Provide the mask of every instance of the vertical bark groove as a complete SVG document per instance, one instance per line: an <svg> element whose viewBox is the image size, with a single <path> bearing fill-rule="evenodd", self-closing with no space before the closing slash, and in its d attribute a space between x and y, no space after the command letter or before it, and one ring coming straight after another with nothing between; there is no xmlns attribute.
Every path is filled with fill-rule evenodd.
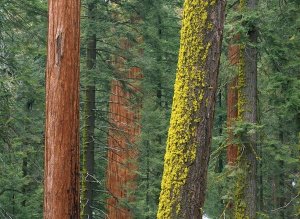
<svg viewBox="0 0 300 219"><path fill-rule="evenodd" d="M79 217L79 51L80 29L80 1L49 0L48 50L46 80L46 118L45 141L44 204L44 218L47 219L78 219ZM56 34L59 30L62 34L58 41Z"/></svg>

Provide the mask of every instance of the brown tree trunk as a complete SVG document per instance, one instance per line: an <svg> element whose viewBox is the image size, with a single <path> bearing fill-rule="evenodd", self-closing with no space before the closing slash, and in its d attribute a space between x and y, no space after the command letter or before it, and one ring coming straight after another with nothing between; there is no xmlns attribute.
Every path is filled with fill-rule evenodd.
<svg viewBox="0 0 300 219"><path fill-rule="evenodd" d="M234 141L235 137L233 131L234 123L237 121L238 117L238 77L237 75L228 83L227 88L227 131L228 135L227 150L227 164L232 167L236 167L237 160L238 156L238 146ZM233 38L231 46L230 44L228 50L228 55L229 61L231 65L239 67L240 59L240 46L236 44L235 43ZM228 203L225 204L228 206L229 214L232 218L232 215L234 207L234 200L230 199L229 198Z"/></svg>
<svg viewBox="0 0 300 219"><path fill-rule="evenodd" d="M233 128L233 124L237 119L238 115L237 106L238 99L237 88L237 77L236 77L228 84L227 91L227 121L228 135L227 156L227 161L229 165L235 165L237 159L238 153L238 147L234 142L233 144L234 138L234 136L232 128Z"/></svg>
<svg viewBox="0 0 300 219"><path fill-rule="evenodd" d="M45 141L45 166L44 189L44 219L79 219L79 201L79 51L80 29L80 1L55 0L49 0L49 17L48 40L48 51L46 81L46 118Z"/></svg>
<svg viewBox="0 0 300 219"><path fill-rule="evenodd" d="M94 70L96 66L96 39L95 28L93 24L95 21L95 14L96 6L94 2L90 2L88 5L87 12L88 25L87 30L87 40L86 61L86 65L88 72L86 76L86 83L84 97L85 95L84 104L84 123L82 145L83 143L82 166L82 175L81 214L81 218L84 219L84 218L91 219L93 218L93 209L92 209L94 194L94 183L95 179L93 179L94 171L94 142L95 116L95 111L96 107L95 103L96 99L94 75L95 73L91 71Z"/></svg>
<svg viewBox="0 0 300 219"><path fill-rule="evenodd" d="M228 83L227 88L227 120L228 136L227 157L227 161L229 165L234 165L236 162L238 155L238 145L237 145L233 143L234 137L232 127L233 123L238 119L238 76L239 75L235 74L236 76ZM231 43L228 47L228 56L229 62L232 66L236 66L237 72L240 67L240 56L241 58L240 46L237 42L240 38L239 34L235 35L231 41Z"/></svg>
<svg viewBox="0 0 300 219"><path fill-rule="evenodd" d="M159 206L157 217L159 219L197 219L202 218L205 197L212 131L215 104L221 45L225 11L225 1L203 0L196 1L190 0L185 0L183 14L181 33L180 47L173 102L167 146L164 164L164 171L162 181Z"/></svg>
<svg viewBox="0 0 300 219"><path fill-rule="evenodd" d="M129 191L133 191L136 187L135 183L137 167L134 162L137 158L137 148L134 146L140 133L139 118L139 112L140 106L134 106L132 103L133 94L138 92L138 82L141 77L140 68L136 67L132 67L125 78L130 83L126 85L117 80L112 80L112 93L110 99L110 126L108 144L109 148L108 155L107 182L107 188L111 196L107 201L107 218L112 219L131 219L133 216L129 209L122 206L122 201L129 202L133 200L133 198L129 193ZM115 62L117 70L120 70L124 68L124 59L119 57ZM123 39L121 42L121 48L127 51L130 47L129 43L127 39ZM125 73L120 72L121 75Z"/></svg>
<svg viewBox="0 0 300 219"><path fill-rule="evenodd" d="M234 165L236 162L238 154L238 147L237 145L233 143L234 137L232 127L233 123L237 120L238 116L238 79L236 75L229 83L227 86L227 120L228 136L227 157L227 161L229 165ZM233 44L229 46L228 57L231 65L238 65L239 63L240 58L239 45L235 45Z"/></svg>

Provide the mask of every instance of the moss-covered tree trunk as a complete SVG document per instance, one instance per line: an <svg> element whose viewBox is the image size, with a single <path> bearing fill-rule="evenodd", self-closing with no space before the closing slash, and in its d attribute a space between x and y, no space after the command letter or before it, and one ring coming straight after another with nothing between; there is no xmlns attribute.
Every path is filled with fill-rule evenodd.
<svg viewBox="0 0 300 219"><path fill-rule="evenodd" d="M224 19L225 0L186 0L184 5L178 66L175 84L172 111L164 164L164 171L163 175L159 206L157 217L160 219L164 219L168 218L173 219L194 219L202 218L207 179L207 171L209 159L212 127L214 116L215 99L219 66L221 42Z"/></svg>
<svg viewBox="0 0 300 219"><path fill-rule="evenodd" d="M95 96L95 85L93 71L96 65L96 37L94 24L95 20L95 12L96 6L94 1L88 3L87 8L87 38L86 61L87 72L86 77L86 83L84 97L84 123L82 145L83 143L82 166L82 181L81 204L81 217L82 219L86 218L91 219L93 218L93 211L92 207L93 203L93 197L94 183L95 179L93 179L94 171L94 142L95 116Z"/></svg>
<svg viewBox="0 0 300 219"><path fill-rule="evenodd" d="M45 159L44 188L44 219L79 219L80 212L79 195L79 96L79 84L80 18L80 0L71 1L63 0L49 0L48 50L46 80L46 117L45 140Z"/></svg>
<svg viewBox="0 0 300 219"><path fill-rule="evenodd" d="M239 166L240 170L238 175L237 184L235 206L235 218L240 219L252 219L256 218L257 204L257 189L256 182L257 176L256 172L257 166L257 151L256 143L257 139L255 133L252 134L246 133L241 136L242 144L239 148ZM239 85L238 98L238 110L239 118L242 122L256 124L257 122L257 50L255 46L257 42L257 30L255 26L250 26L247 34L248 40L242 50L240 60L241 64L241 68L238 81ZM257 2L256 0L250 0L241 2L243 10L255 10Z"/></svg>

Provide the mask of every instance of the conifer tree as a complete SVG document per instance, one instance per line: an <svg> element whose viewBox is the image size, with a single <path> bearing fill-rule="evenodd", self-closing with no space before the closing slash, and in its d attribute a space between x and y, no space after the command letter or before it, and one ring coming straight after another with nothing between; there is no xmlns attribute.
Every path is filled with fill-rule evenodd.
<svg viewBox="0 0 300 219"><path fill-rule="evenodd" d="M128 219L133 217L132 209L128 208L128 204L134 200L132 192L136 187L136 173L137 169L136 162L138 155L137 143L140 132L140 120L139 116L140 106L138 96L139 91L140 93L139 81L142 77L141 70L138 66L131 66L129 61L132 55L134 44L140 43L141 40L133 34L132 36L138 39L131 39L127 36L120 37L119 42L120 53L124 55L115 55L113 66L117 77L111 81L111 91L109 107L109 120L110 124L108 140L108 150L107 179L107 188L110 196L107 200L107 210L108 218L117 219ZM139 21L139 17L134 13L127 16L114 15L117 21L128 22L133 29Z"/></svg>
<svg viewBox="0 0 300 219"><path fill-rule="evenodd" d="M227 89L227 124L228 132L229 138L228 136L227 157L227 161L229 165L235 165L238 155L238 146L234 143L233 142L234 138L233 131L233 125L236 120L237 122L238 116L238 83L238 77L235 75L229 83L228 82ZM228 52L228 56L230 64L235 66L239 65L240 55L239 49L239 45L235 44L234 46L234 42L232 39L232 43L233 44L229 45Z"/></svg>
<svg viewBox="0 0 300 219"><path fill-rule="evenodd" d="M46 119L45 142L45 168L44 191L44 218L50 219L61 218L72 218L76 219L80 217L79 194L79 94L79 52L80 30L80 1L66 1L64 0L54 1L49 0L49 7L48 46L48 54L46 80Z"/></svg>
<svg viewBox="0 0 300 219"><path fill-rule="evenodd" d="M252 219L256 218L256 213L257 209L256 205L257 195L257 187L256 183L257 175L257 148L256 144L257 139L255 133L247 134L249 133L244 133L241 137L242 144L239 147L239 166L240 170L237 177L237 187L235 193L235 218L247 218ZM250 23L248 27L247 36L247 41L244 47L240 51L240 68L238 78L238 112L239 120L245 123L256 124L257 122L257 51L255 46L257 42L257 30L254 23ZM257 4L256 0L249 0L245 2L243 1L240 2L242 10L248 10L253 12L255 9Z"/></svg>
<svg viewBox="0 0 300 219"><path fill-rule="evenodd" d="M215 96L217 87L217 83L221 44L225 10L225 1L196 1L186 0L184 4L180 46L177 74L175 84L170 126L164 164L164 171L162 181L162 190L160 196L159 210L157 216L159 219L166 218L201 218L203 213L203 206L205 198L206 182L210 148L212 125L214 116Z"/></svg>

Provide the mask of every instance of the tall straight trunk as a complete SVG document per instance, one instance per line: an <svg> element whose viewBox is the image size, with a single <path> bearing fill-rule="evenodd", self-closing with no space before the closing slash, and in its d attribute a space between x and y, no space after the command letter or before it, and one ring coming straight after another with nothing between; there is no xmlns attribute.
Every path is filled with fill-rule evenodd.
<svg viewBox="0 0 300 219"><path fill-rule="evenodd" d="M237 77L234 77L229 83L227 89L227 121L228 135L227 156L227 161L229 165L234 166L236 162L238 155L238 145L233 142L234 140L233 127L233 123L237 120L238 116L237 105L238 99L238 95L237 88L238 84L237 81L238 81Z"/></svg>
<svg viewBox="0 0 300 219"><path fill-rule="evenodd" d="M248 42L245 47L241 52L241 61L243 66L239 74L239 86L238 109L241 121L256 124L257 122L257 50L254 45L257 43L257 31L255 26L252 26L248 31ZM256 182L257 176L256 172L257 168L257 150L256 143L257 139L256 134L246 134L243 139L244 144L240 148L240 167L242 170L242 176L239 177L237 191L238 202L236 206L235 218L247 218L252 219L256 218L257 204L256 205L257 197L257 187ZM255 10L257 4L256 0L247 0L245 6L246 10Z"/></svg>
<svg viewBox="0 0 300 219"><path fill-rule="evenodd" d="M55 0L49 0L48 56L47 61L46 84L46 117L45 140L45 164L44 187L44 218L47 219L78 219L80 210L79 201L79 102L79 52L80 30L80 1Z"/></svg>
<svg viewBox="0 0 300 219"><path fill-rule="evenodd" d="M214 117L214 110L216 99L216 94L219 65L222 34L224 21L225 1L203 0L185 0L183 15L179 56L177 72L174 91L173 103L164 164L164 171L163 175L158 213L157 215L158 219L164 219L168 218L173 219L194 219L202 218L205 196L207 180L207 173L210 151L212 128Z"/></svg>
<svg viewBox="0 0 300 219"><path fill-rule="evenodd" d="M90 73L95 68L96 64L96 36L94 28L93 22L95 22L95 12L96 6L94 2L90 2L88 5L87 14L88 23L87 32L87 41L86 60L86 64L87 70L85 91L84 98L84 119L83 137L82 141L83 145L82 166L82 182L81 205L81 218L84 219L84 218L91 219L93 218L93 208L92 210L94 196L93 192L94 186L94 181L93 177L94 173L94 142L95 116L95 100L96 102L94 75Z"/></svg>
<svg viewBox="0 0 300 219"><path fill-rule="evenodd" d="M232 127L233 123L238 119L238 106L237 108L238 102L238 77L236 76L228 83L227 88L227 121L228 135L227 156L227 161L229 165L235 165L237 159L238 153L238 148L237 144L233 143L234 137ZM233 43L229 46L228 56L230 64L233 65L237 66L239 63L240 52L239 49L239 45Z"/></svg>
<svg viewBox="0 0 300 219"><path fill-rule="evenodd" d="M107 180L107 188L111 196L107 201L107 218L112 219L129 219L133 217L132 212L121 203L125 201L132 202L134 198L131 196L129 192L134 190L136 186L135 182L137 166L135 164L137 157L137 150L135 146L138 137L140 133L139 118L139 110L140 106L133 106L132 101L133 95L139 91L139 87L138 82L141 77L140 68L136 67L133 67L122 76L129 82L127 89L126 89L124 84L117 80L112 80L112 93L110 99L110 119L109 117L110 125L108 144L109 148L108 155ZM122 71L118 73L124 74L123 70L125 59L118 57L115 64L117 71ZM121 39L121 49L128 50L131 46L127 39Z"/></svg>
<svg viewBox="0 0 300 219"><path fill-rule="evenodd" d="M230 167L237 168L238 150L238 144L234 142L235 138L233 130L234 124L238 119L238 75L235 75L232 80L228 83L227 88L227 132L228 136L227 147L227 163ZM238 45L239 35L235 35L231 40L231 42L228 48L228 58L231 65L236 67L237 71L239 71L241 67L240 56L240 45ZM234 199L229 199L227 204L229 212L228 212L231 218L233 215L234 203Z"/></svg>

